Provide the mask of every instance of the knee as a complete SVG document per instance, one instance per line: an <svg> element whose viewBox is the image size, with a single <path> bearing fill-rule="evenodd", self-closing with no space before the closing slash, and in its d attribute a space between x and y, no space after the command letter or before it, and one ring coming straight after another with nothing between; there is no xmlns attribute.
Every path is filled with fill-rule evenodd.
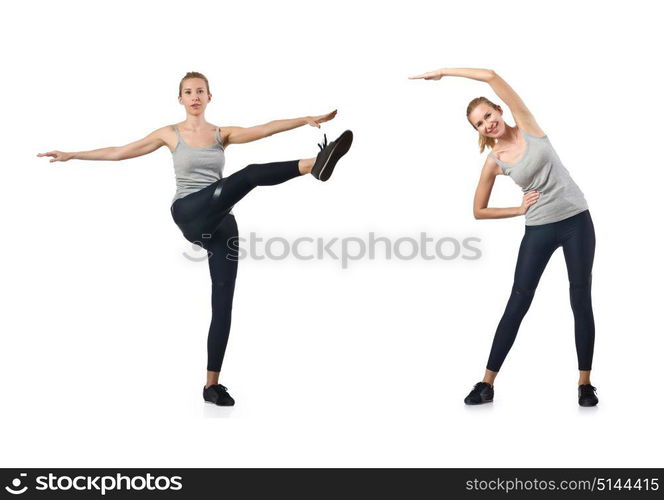
<svg viewBox="0 0 664 500"><path fill-rule="evenodd" d="M579 310L591 307L591 278L581 281L571 281L569 286L571 306L575 310Z"/></svg>
<svg viewBox="0 0 664 500"><path fill-rule="evenodd" d="M527 288L520 285L514 282L512 289L512 296L517 300L530 302L533 298L535 293L536 288Z"/></svg>
<svg viewBox="0 0 664 500"><path fill-rule="evenodd" d="M509 301L506 310L506 314L525 315L534 297L535 289L526 288L514 283Z"/></svg>
<svg viewBox="0 0 664 500"><path fill-rule="evenodd" d="M246 173L246 178L250 185L257 186L259 178L259 173L262 166L259 164L250 164L245 167Z"/></svg>
<svg viewBox="0 0 664 500"><path fill-rule="evenodd" d="M512 288L512 292L517 295L528 296L533 296L536 289L537 288L528 288L519 284L515 282Z"/></svg>
<svg viewBox="0 0 664 500"><path fill-rule="evenodd" d="M233 291L235 284L235 279L222 278L224 279L216 279L212 281L213 291L221 292L226 291Z"/></svg>
<svg viewBox="0 0 664 500"><path fill-rule="evenodd" d="M226 307L231 307L235 285L235 279L220 279L212 281L212 300L213 306L216 304L226 304Z"/></svg>

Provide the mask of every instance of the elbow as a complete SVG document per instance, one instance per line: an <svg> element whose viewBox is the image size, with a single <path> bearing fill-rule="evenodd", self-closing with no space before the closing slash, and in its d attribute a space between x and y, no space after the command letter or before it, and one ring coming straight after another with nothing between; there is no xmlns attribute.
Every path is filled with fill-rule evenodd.
<svg viewBox="0 0 664 500"><path fill-rule="evenodd" d="M120 161L124 159L125 159L122 148L117 147L113 147L110 151L107 159L110 161Z"/></svg>
<svg viewBox="0 0 664 500"><path fill-rule="evenodd" d="M481 209L474 209L473 211L473 215L476 220L483 219L483 210Z"/></svg>
<svg viewBox="0 0 664 500"><path fill-rule="evenodd" d="M259 132L260 138L264 138L269 137L275 134L276 130L271 125L271 121L270 123L263 125L259 130Z"/></svg>
<svg viewBox="0 0 664 500"><path fill-rule="evenodd" d="M487 69L487 81L489 81L498 76L495 70L491 69Z"/></svg>

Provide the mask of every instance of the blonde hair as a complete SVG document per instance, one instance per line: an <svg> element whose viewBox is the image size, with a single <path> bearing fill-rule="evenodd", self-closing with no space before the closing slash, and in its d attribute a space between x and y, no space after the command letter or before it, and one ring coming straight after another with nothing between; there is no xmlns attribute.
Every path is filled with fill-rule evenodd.
<svg viewBox="0 0 664 500"><path fill-rule="evenodd" d="M468 105L466 115L469 122L474 129L477 130L473 123L470 121L469 116L472 112L478 105L483 103L491 106L495 109L497 109L497 105L485 97L482 96L472 99ZM479 132L479 137L478 141L480 149L481 154L487 146L493 149L496 143L496 138L488 137Z"/></svg>
<svg viewBox="0 0 664 500"><path fill-rule="evenodd" d="M202 73L198 72L187 72L185 76L181 79L179 86L179 92L178 97L181 97L182 93L183 85L184 81L190 78L200 78L204 80L207 88L207 93L210 94L209 83L207 79Z"/></svg>

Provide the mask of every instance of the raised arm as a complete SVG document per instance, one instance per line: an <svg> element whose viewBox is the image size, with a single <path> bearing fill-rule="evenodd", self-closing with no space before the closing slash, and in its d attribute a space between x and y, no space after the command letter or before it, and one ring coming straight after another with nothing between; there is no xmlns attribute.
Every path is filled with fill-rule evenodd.
<svg viewBox="0 0 664 500"><path fill-rule="evenodd" d="M535 191L528 192L524 196L523 201L521 206L517 207L493 208L495 207L488 208L488 204L496 176L500 174L500 168L493 158L489 156L486 159L476 190L473 203L473 214L476 219L490 219L505 218L524 215L529 207L536 202L539 197L539 193Z"/></svg>
<svg viewBox="0 0 664 500"><path fill-rule="evenodd" d="M534 117L521 98L504 79L493 70L489 69L475 68L443 68L426 73L409 78L411 79L439 80L444 76L452 76L463 77L485 82L489 84L498 97L508 106L515 120L518 127L522 128L535 135L540 136L544 134L537 123Z"/></svg>
<svg viewBox="0 0 664 500"><path fill-rule="evenodd" d="M230 144L246 143L261 139L272 135L276 133L287 131L307 124L319 128L321 123L331 120L336 116L337 109L327 114L316 116L307 116L298 118L278 120L274 120L263 124L251 127L238 127L234 126L226 127L220 127L220 131L222 138L224 147Z"/></svg>
<svg viewBox="0 0 664 500"><path fill-rule="evenodd" d="M150 153L165 145L164 136L167 127L163 127L154 131L142 139L123 146L115 147L109 147L86 151L76 152L64 152L56 150L37 154L37 157L48 156L53 158L49 162L60 161L67 161L71 159L107 161L117 161L145 155Z"/></svg>

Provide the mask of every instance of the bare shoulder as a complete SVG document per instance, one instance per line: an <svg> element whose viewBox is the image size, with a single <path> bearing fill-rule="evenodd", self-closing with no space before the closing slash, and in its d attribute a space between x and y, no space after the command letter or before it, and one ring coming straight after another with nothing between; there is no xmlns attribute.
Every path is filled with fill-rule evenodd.
<svg viewBox="0 0 664 500"><path fill-rule="evenodd" d="M155 132L169 149L172 153L176 149L178 140L177 139L177 135L174 128L175 124L170 124L162 127L156 130Z"/></svg>
<svg viewBox="0 0 664 500"><path fill-rule="evenodd" d="M153 145L157 145L158 148L164 145L170 146L170 137L169 132L175 134L172 128L172 125L167 125L156 129L147 135L142 141L146 141Z"/></svg>
<svg viewBox="0 0 664 500"><path fill-rule="evenodd" d="M527 119L519 118L515 116L515 121L518 128L523 131L533 136L541 138L547 134L543 131L540 127L533 116L531 115Z"/></svg>
<svg viewBox="0 0 664 500"><path fill-rule="evenodd" d="M226 126L219 126L218 128L220 137L221 139L222 145L225 149L230 143L229 138L233 131L238 129L240 127Z"/></svg>
<svg viewBox="0 0 664 500"><path fill-rule="evenodd" d="M500 166L492 155L487 155L485 162L483 166L481 175L483 178L490 177L492 178L498 175L502 175L503 172Z"/></svg>

